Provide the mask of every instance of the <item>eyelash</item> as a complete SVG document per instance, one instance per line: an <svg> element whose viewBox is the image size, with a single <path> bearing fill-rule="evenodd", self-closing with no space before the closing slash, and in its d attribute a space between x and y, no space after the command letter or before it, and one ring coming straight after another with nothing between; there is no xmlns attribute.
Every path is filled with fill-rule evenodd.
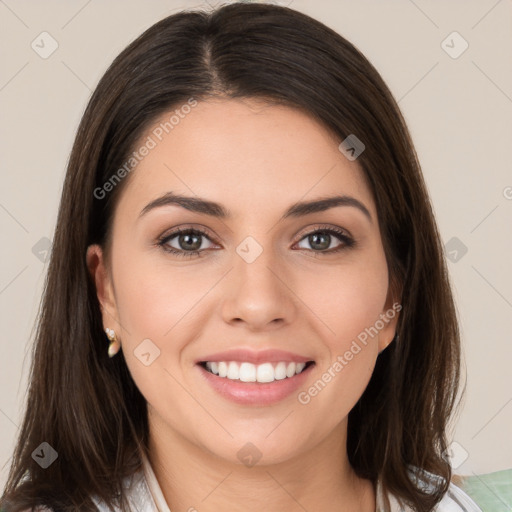
<svg viewBox="0 0 512 512"><path fill-rule="evenodd" d="M184 251L173 248L167 245L170 240L181 234L197 234L202 235L212 241L207 232L200 228L179 228L172 232L158 239L157 244L160 247L166 252L170 253L179 257L190 258L196 256L200 256L205 249L193 251ZM306 249L299 249L313 252L313 257L321 257L339 252L345 249L349 249L355 246L356 242L352 238L348 236L344 230L330 227L328 228L317 228L310 232L306 233L299 239L297 243L314 234L319 233L333 235L341 241L342 245L334 249L327 251L317 251Z"/></svg>

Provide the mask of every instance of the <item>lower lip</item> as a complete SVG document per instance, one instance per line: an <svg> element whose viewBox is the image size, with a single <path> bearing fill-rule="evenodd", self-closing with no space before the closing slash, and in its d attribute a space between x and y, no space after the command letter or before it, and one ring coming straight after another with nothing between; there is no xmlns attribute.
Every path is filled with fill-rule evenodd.
<svg viewBox="0 0 512 512"><path fill-rule="evenodd" d="M246 382L220 377L208 371L200 365L196 365L199 369L203 377L214 390L224 397L236 403L243 405L262 406L266 406L274 404L288 397L304 384L315 364L313 363L300 373L292 377L274 381L269 383Z"/></svg>

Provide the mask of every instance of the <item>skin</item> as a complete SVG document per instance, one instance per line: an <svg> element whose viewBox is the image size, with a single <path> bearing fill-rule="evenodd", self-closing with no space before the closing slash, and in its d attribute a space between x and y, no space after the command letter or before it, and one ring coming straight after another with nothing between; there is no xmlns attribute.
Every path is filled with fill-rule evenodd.
<svg viewBox="0 0 512 512"><path fill-rule="evenodd" d="M114 329L122 345L122 353L138 388L147 400L150 431L149 459L172 512L187 511L193 507L202 512L225 510L255 511L375 511L375 495L371 481L355 476L346 454L347 417L369 382L378 354L393 340L398 313L306 406L298 402L296 392L273 406L260 407L240 405L222 398L202 378L195 362L200 357L232 348L282 349L310 357L317 362L302 390L309 388L348 349L355 338L393 306L388 273L374 201L357 161L350 161L337 149L340 141L308 115L289 107L269 106L255 100L218 99L200 102L136 167L123 190L114 215L112 246L108 259L99 245L88 247L87 262L96 284L105 327ZM219 202L234 213L232 218L222 220L171 205L156 208L139 218L139 213L149 203L169 191ZM184 259L164 251L156 241L177 226L206 228L209 237L202 237L202 255ZM280 221L281 214L293 203L336 194L350 195L364 204L371 214L371 221L357 208L347 206ZM344 244L333 235L321 250L308 235L320 228L344 228L357 243L334 254L326 252ZM160 357L146 367L133 353L142 340L149 338L161 350ZM236 247L248 236L252 236L264 250L250 265L236 253ZM236 453L250 441L261 453L261 459L251 468L241 463ZM166 243L186 252L177 235ZM140 138L145 141L151 129Z"/></svg>

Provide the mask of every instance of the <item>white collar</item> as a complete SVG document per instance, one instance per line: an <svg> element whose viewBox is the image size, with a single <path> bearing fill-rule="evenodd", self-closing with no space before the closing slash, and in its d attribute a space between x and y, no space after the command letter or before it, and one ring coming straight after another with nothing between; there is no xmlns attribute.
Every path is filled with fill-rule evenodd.
<svg viewBox="0 0 512 512"><path fill-rule="evenodd" d="M151 510L156 510L159 512L171 512L169 507L164 497L163 493L149 461L145 454L141 453L143 473L144 473L147 486L150 494L154 502L154 507L156 507Z"/></svg>

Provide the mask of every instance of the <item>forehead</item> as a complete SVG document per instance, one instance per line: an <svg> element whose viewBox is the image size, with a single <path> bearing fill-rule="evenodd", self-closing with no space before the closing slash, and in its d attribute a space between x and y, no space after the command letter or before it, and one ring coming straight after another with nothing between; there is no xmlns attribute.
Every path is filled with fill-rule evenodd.
<svg viewBox="0 0 512 512"><path fill-rule="evenodd" d="M181 109L179 105L159 117L140 138L135 150L144 144L151 148L136 166L122 195L119 205L138 212L150 201L168 192L204 197L226 205L235 216L252 215L257 211L283 210L293 202L336 193L350 195L364 202L374 216L373 201L362 171L357 162L348 160L338 149L341 140L306 113L294 108L266 104L260 100L213 99L199 102L194 107Z"/></svg>

